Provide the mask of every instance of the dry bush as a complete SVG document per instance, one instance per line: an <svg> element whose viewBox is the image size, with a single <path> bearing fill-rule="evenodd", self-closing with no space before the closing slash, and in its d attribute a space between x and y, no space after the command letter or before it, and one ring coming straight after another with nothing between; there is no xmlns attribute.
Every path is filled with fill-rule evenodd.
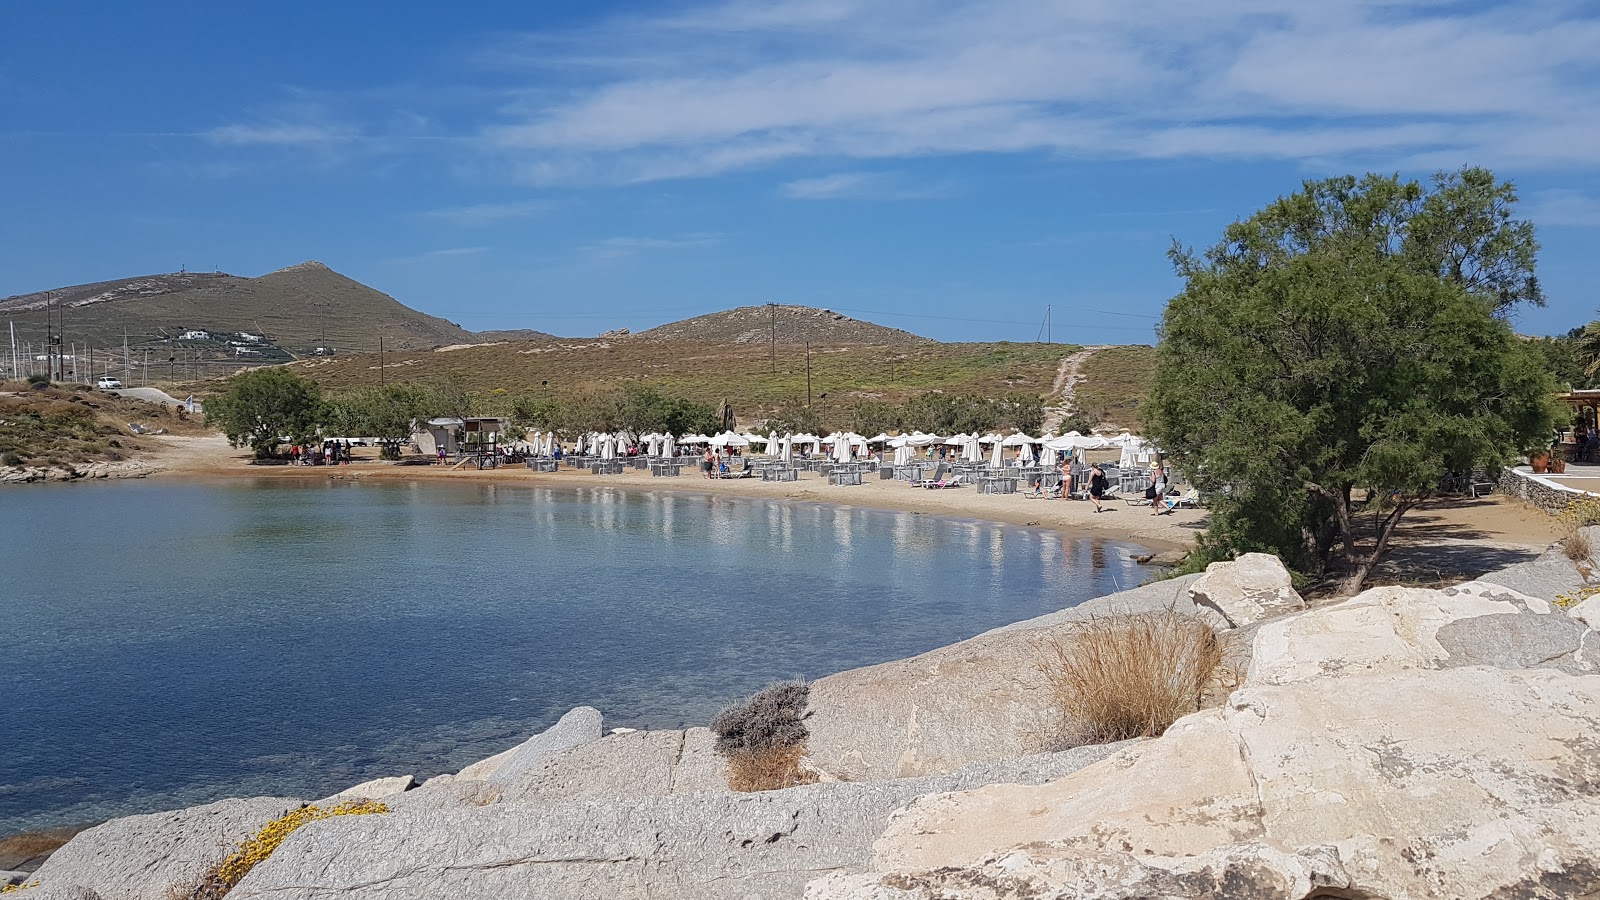
<svg viewBox="0 0 1600 900"><path fill-rule="evenodd" d="M1564 554L1571 560L1575 562L1585 562L1592 556L1593 550L1589 536L1583 529L1573 529L1565 534L1561 543Z"/></svg>
<svg viewBox="0 0 1600 900"><path fill-rule="evenodd" d="M227 894L230 888L220 873L221 864L219 863L182 884L169 886L166 893L166 900L219 900Z"/></svg>
<svg viewBox="0 0 1600 900"><path fill-rule="evenodd" d="M800 766L805 752L802 746L774 748L759 752L737 751L728 754L728 783L731 790L745 792L773 790L815 783L817 778L815 773Z"/></svg>
<svg viewBox="0 0 1600 900"><path fill-rule="evenodd" d="M729 760L729 788L738 791L768 790L813 782L815 777L801 769L800 764L809 733L804 723L809 687L803 680L772 684L751 697L725 707L712 720L709 727L717 737L715 749Z"/></svg>
<svg viewBox="0 0 1600 900"><path fill-rule="evenodd" d="M1131 738L1160 736L1178 717L1197 711L1223 671L1224 647L1214 632L1201 620L1169 609L1162 612L1099 618L1076 624L1070 637L1048 644L1040 667L1054 695L1061 717L1056 743L1065 746L1087 743L1107 743Z"/></svg>

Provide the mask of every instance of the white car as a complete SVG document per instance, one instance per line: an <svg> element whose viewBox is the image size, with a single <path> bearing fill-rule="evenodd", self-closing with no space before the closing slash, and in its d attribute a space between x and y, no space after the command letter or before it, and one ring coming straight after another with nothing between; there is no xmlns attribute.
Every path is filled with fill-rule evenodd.
<svg viewBox="0 0 1600 900"><path fill-rule="evenodd" d="M123 383L118 379L111 376L100 377L97 383L97 388L101 390L118 390L123 389Z"/></svg>

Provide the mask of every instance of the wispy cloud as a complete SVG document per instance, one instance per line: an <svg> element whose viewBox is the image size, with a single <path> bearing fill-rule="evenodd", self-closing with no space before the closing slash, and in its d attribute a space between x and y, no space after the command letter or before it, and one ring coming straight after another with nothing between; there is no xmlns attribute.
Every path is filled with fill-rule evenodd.
<svg viewBox="0 0 1600 900"><path fill-rule="evenodd" d="M616 260L647 252L698 249L714 246L724 241L725 235L714 233L699 233L672 238L621 236L597 240L584 245L579 250L581 255L592 260Z"/></svg>
<svg viewBox="0 0 1600 900"><path fill-rule="evenodd" d="M547 212L551 205L539 199L498 203L485 203L427 211L426 216L465 226L479 226L535 216Z"/></svg>
<svg viewBox="0 0 1600 900"><path fill-rule="evenodd" d="M839 173L832 175L794 180L783 185L779 191L785 196L794 199L831 199L850 196L857 196L865 192L881 181L881 176L865 173Z"/></svg>
<svg viewBox="0 0 1600 900"><path fill-rule="evenodd" d="M1600 20L1581 3L1460 5L1426 0L1361 0L1344 4L1307 4L1297 0L1155 0L1132 9L1095 0L1042 4L1028 0L999 0L971 5L922 0L893 4L821 0L777 5L740 0L655 18L622 18L564 35L541 35L525 55L546 69L581 61L577 86L553 95L545 84L502 107L501 120L483 130L483 140L528 182L635 181L711 175L802 158L879 159L976 153L1043 152L1089 158L1202 158L1370 161L1445 166L1470 161L1527 166L1595 166L1592 148L1600 139ZM788 196L837 196L861 185L844 175L789 183ZM514 75L518 53L503 48L497 58Z"/></svg>
<svg viewBox="0 0 1600 900"><path fill-rule="evenodd" d="M439 260L445 260L476 256L490 252L493 248L484 246L442 248L425 251L402 257L398 257L388 260L392 264L411 264Z"/></svg>
<svg viewBox="0 0 1600 900"><path fill-rule="evenodd" d="M204 132L205 137L215 144L233 146L321 147L352 142L359 135L349 127L283 122L248 124L233 124L215 127Z"/></svg>
<svg viewBox="0 0 1600 900"><path fill-rule="evenodd" d="M1541 192L1528 198L1525 214L1536 226L1555 226L1600 227L1600 198L1584 194L1578 191L1564 189Z"/></svg>

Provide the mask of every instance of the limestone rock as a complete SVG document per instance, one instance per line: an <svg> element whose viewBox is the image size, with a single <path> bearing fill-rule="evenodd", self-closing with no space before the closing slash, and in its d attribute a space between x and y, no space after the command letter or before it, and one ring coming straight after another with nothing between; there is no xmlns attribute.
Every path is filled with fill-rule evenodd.
<svg viewBox="0 0 1600 900"><path fill-rule="evenodd" d="M853 781L916 777L946 773L976 762L1019 757L1053 748L1060 712L1039 667L1050 654L1049 643L1071 633L1072 624L1093 617L1153 611L1175 606L1186 612L1195 611L1182 591L1193 579L1174 579L1104 597L913 657L827 676L812 683L808 705L807 759L824 777Z"/></svg>
<svg viewBox="0 0 1600 900"><path fill-rule="evenodd" d="M640 731L611 736L545 757L534 766L502 785L498 802L540 802L560 800L620 799L727 790L724 760L714 752L715 737L704 727L684 730Z"/></svg>
<svg viewBox="0 0 1600 900"><path fill-rule="evenodd" d="M32 873L23 871L13 870L0 870L0 887L23 884L31 877Z"/></svg>
<svg viewBox="0 0 1600 900"><path fill-rule="evenodd" d="M553 725L514 748L469 767L458 774L456 778L476 778L502 784L531 769L544 757L550 754L599 739L602 735L603 718L600 712L592 707L582 706L570 710Z"/></svg>
<svg viewBox="0 0 1600 900"><path fill-rule="evenodd" d="M225 858L241 842L276 817L304 805L304 800L263 797L246 799L229 799L188 809L115 819L80 833L46 860L35 875L42 887L28 890L30 900L72 896L87 889L117 900L166 900L168 887L188 881Z"/></svg>
<svg viewBox="0 0 1600 900"><path fill-rule="evenodd" d="M299 830L230 893L230 900L339 897L343 900L435 900L442 897L493 897L499 900L569 897L662 898L692 897L704 900L799 897L806 882L822 871L860 871L891 813L923 793L988 784L990 779L1013 777L1038 783L1104 759L1118 748L1088 747L1061 753L981 765L939 777L885 782L820 784L756 794L709 792L670 796L534 803L497 803L479 808L411 811L315 822Z"/></svg>
<svg viewBox="0 0 1600 900"><path fill-rule="evenodd" d="M404 775L374 779L343 790L318 803L323 804L335 804L346 800L365 799L378 800L413 789L417 784L414 775Z"/></svg>
<svg viewBox="0 0 1600 900"><path fill-rule="evenodd" d="M1289 572L1275 556L1261 553L1247 553L1230 562L1211 563L1204 574L1190 585L1189 594L1193 604L1215 610L1225 618L1229 627L1240 627L1284 612L1306 608L1304 602L1293 588Z"/></svg>
<svg viewBox="0 0 1600 900"><path fill-rule="evenodd" d="M1002 785L922 798L895 817L874 849L874 874L818 880L808 896L820 900L1066 896L1095 900L1149 896L1254 898L1357 897L1552 898L1586 896L1600 876L1594 862L1600 850L1600 675L1570 675L1519 638L1498 648L1488 634L1547 636L1548 622L1567 618L1499 586L1465 585L1451 593L1382 587L1336 606L1269 622L1257 634L1253 669L1225 708L1185 716L1161 737L1041 787Z"/></svg>

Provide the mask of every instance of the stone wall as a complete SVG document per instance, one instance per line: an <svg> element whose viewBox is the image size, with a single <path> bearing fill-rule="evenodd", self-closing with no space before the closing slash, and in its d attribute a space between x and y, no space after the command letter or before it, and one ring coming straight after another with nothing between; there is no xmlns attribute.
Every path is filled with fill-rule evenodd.
<svg viewBox="0 0 1600 900"><path fill-rule="evenodd" d="M1521 467L1503 469L1496 485L1497 490L1509 496L1518 498L1551 515L1558 515L1575 502L1593 496L1585 492L1559 485L1533 474Z"/></svg>

